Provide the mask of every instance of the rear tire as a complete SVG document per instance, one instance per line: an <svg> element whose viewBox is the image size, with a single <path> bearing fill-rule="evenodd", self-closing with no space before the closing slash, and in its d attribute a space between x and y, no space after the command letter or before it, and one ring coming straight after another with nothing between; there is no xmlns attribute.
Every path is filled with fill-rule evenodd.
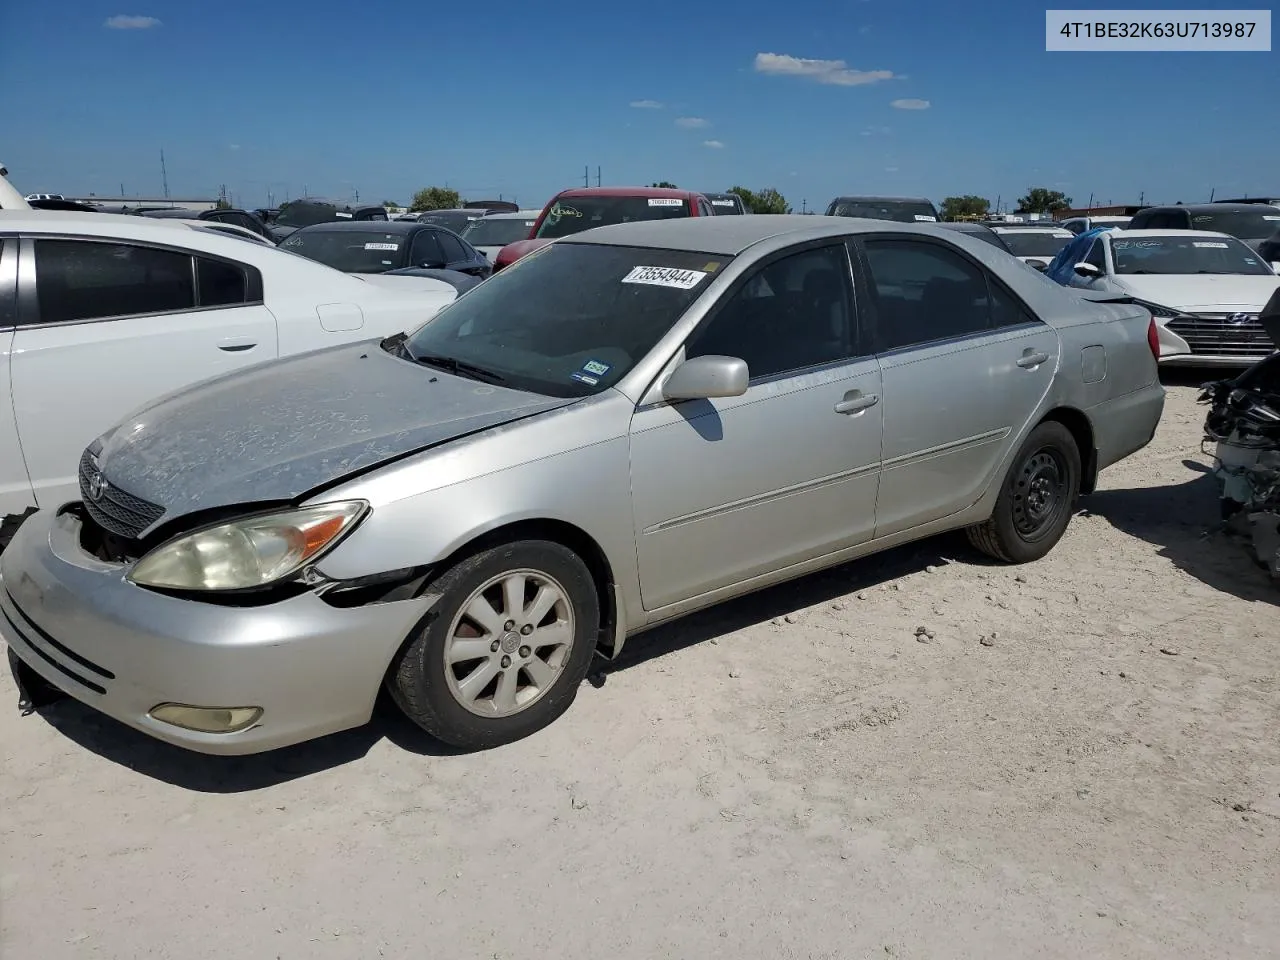
<svg viewBox="0 0 1280 960"><path fill-rule="evenodd" d="M1082 474L1081 455L1073 436L1065 426L1055 421L1047 421L1038 425L1028 436L1015 456L990 519L966 529L973 547L996 559L1017 564L1032 562L1046 556L1060 540L1069 523L1078 498Z"/></svg>
<svg viewBox="0 0 1280 960"><path fill-rule="evenodd" d="M442 742L468 750L491 748L521 739L557 720L571 705L593 659L601 621L599 598L589 569L575 553L557 542L528 540L504 544L469 556L442 575L431 588L443 594L428 622L400 652L388 671L386 686L394 702L415 723Z"/></svg>

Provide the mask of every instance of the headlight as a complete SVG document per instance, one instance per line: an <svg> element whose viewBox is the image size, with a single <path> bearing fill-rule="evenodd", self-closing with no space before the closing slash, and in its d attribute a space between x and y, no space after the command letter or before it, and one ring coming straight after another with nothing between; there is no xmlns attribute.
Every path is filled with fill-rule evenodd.
<svg viewBox="0 0 1280 960"><path fill-rule="evenodd" d="M199 530L160 546L143 557L127 576L138 585L187 590L218 591L245 589L264 586L292 574L327 550L365 514L368 504L363 501L345 501L244 518Z"/></svg>

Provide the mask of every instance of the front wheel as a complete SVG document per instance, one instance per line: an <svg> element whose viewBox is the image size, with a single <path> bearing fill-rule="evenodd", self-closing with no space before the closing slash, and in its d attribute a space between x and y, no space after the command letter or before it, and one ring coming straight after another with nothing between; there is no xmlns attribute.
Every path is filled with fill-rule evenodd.
<svg viewBox="0 0 1280 960"><path fill-rule="evenodd" d="M386 682L393 699L408 717L439 740L463 749L484 749L519 740L550 724L569 708L589 668L600 626L600 603L590 571L576 553L551 541L517 541L476 553L443 574L432 587L442 594L434 615L393 662Z"/></svg>
<svg viewBox="0 0 1280 960"><path fill-rule="evenodd" d="M1006 477L991 518L967 529L970 542L979 550L997 559L1011 563L1026 563L1041 559L1058 543L1068 526L1079 492L1082 471L1080 451L1070 431L1057 421L1046 421L1035 428L1021 446Z"/></svg>

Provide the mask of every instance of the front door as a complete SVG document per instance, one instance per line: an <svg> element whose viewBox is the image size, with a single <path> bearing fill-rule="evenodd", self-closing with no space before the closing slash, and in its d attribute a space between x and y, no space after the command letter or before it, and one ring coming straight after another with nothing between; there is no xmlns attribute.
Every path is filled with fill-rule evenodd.
<svg viewBox="0 0 1280 960"><path fill-rule="evenodd" d="M860 349L846 248L837 244L809 248L774 259L736 285L684 346L685 356L728 355L746 360L751 380L745 395L708 401L665 402L636 410L631 429L632 491L643 604L651 611L867 540L873 534L881 439L880 373L876 360Z"/></svg>
<svg viewBox="0 0 1280 960"><path fill-rule="evenodd" d="M262 303L262 279L252 267L228 260L138 244L84 239L24 239L20 269L20 313L10 366L14 413L32 486L41 508L79 498L77 469L82 451L99 434L150 401L189 384L278 356L275 318Z"/></svg>
<svg viewBox="0 0 1280 960"><path fill-rule="evenodd" d="M1057 333L1037 319L999 280L954 247L939 240L887 238L862 241L869 304L883 379L883 475L877 502L875 537L884 537L954 514L978 501L1048 389L1059 357Z"/></svg>

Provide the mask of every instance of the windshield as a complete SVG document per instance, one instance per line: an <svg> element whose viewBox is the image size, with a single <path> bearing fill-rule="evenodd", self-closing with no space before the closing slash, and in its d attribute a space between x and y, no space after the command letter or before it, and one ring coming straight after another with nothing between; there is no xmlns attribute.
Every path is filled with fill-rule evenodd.
<svg viewBox="0 0 1280 960"><path fill-rule="evenodd" d="M297 231L279 243L281 248L347 273L380 273L405 265L403 249L409 238L404 234L371 230L319 229L312 231Z"/></svg>
<svg viewBox="0 0 1280 960"><path fill-rule="evenodd" d="M707 196L711 203L716 215L742 215L744 211L740 197L728 194L708 194Z"/></svg>
<svg viewBox="0 0 1280 960"><path fill-rule="evenodd" d="M851 198L837 201L834 205L831 215L845 217L853 217L906 222L932 222L937 220L937 211L928 201L907 201L879 200L872 198Z"/></svg>
<svg viewBox="0 0 1280 960"><path fill-rule="evenodd" d="M477 211L428 211L419 214L417 218L419 222L441 226L461 235L469 224L479 222L485 218Z"/></svg>
<svg viewBox="0 0 1280 960"><path fill-rule="evenodd" d="M470 222L460 234L473 246L502 246L521 240L528 239L536 220L536 215L531 218L484 217Z"/></svg>
<svg viewBox="0 0 1280 960"><path fill-rule="evenodd" d="M405 343L408 353L415 359L433 356L487 372L496 383L555 397L587 396L613 386L653 348L731 258L683 251L589 244L549 244L475 287L413 333Z"/></svg>
<svg viewBox="0 0 1280 960"><path fill-rule="evenodd" d="M963 233L985 242L1005 252L1009 252L1007 247L1002 241L1000 235L988 229L981 229L961 230L957 229L955 232Z"/></svg>
<svg viewBox="0 0 1280 960"><path fill-rule="evenodd" d="M1266 275L1272 272L1256 252L1240 241L1223 237L1200 239L1190 236L1150 236L1139 238L1115 238L1112 247L1116 273L1129 275L1146 274L1175 275L1213 274Z"/></svg>
<svg viewBox="0 0 1280 960"><path fill-rule="evenodd" d="M1006 231L999 234L1014 255L1021 257L1054 258L1068 242L1076 238L1068 231L1063 231L1060 235L1056 233L1033 231Z"/></svg>
<svg viewBox="0 0 1280 960"><path fill-rule="evenodd" d="M1252 210L1240 212L1234 211L1217 213L1197 214L1191 218L1195 229L1225 233L1231 236L1246 240L1257 240L1269 237L1280 225L1280 210L1259 203L1256 212Z"/></svg>
<svg viewBox="0 0 1280 960"><path fill-rule="evenodd" d="M350 211L343 211L343 216L339 217L339 208L331 204L308 202L294 202L283 207L274 222L281 226L301 227L344 219L351 219Z"/></svg>
<svg viewBox="0 0 1280 960"><path fill-rule="evenodd" d="M560 198L550 207L536 235L539 238L557 238L575 234L594 227L636 221L668 219L691 216L687 200L676 198L658 198L587 195Z"/></svg>

